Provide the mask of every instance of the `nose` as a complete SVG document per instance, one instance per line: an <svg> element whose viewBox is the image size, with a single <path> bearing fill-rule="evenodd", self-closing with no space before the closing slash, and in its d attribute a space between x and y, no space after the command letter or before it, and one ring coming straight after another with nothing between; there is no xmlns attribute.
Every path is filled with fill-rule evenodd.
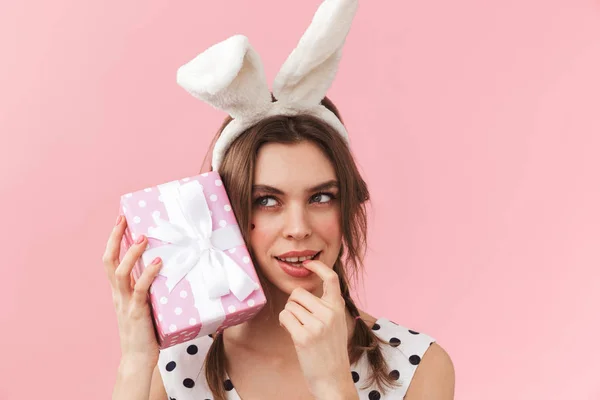
<svg viewBox="0 0 600 400"><path fill-rule="evenodd" d="M287 208L286 213L284 231L283 231L285 238L290 239L300 240L308 238L312 233L311 225L308 213L306 209L303 205L294 205Z"/></svg>

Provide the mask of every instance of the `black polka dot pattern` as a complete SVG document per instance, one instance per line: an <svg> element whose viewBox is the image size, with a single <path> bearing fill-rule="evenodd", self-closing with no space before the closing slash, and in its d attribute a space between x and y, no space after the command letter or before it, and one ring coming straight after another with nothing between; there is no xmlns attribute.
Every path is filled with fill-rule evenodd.
<svg viewBox="0 0 600 400"><path fill-rule="evenodd" d="M408 330L409 332L410 333L414 335L419 335L420 333L416 331L412 330Z"/></svg>
<svg viewBox="0 0 600 400"><path fill-rule="evenodd" d="M198 353L198 347L195 345L191 345L187 347L186 352L191 355L194 355Z"/></svg>
<svg viewBox="0 0 600 400"><path fill-rule="evenodd" d="M413 355L409 357L409 362L413 365L418 365L420 362L421 361L421 357L417 355Z"/></svg>
<svg viewBox="0 0 600 400"><path fill-rule="evenodd" d="M401 340L395 337L392 337L389 341L390 345L393 347L397 347L401 344Z"/></svg>
<svg viewBox="0 0 600 400"><path fill-rule="evenodd" d="M189 378L185 378L183 382L183 386L187 388L193 388L195 386L195 382L191 379Z"/></svg>
<svg viewBox="0 0 600 400"><path fill-rule="evenodd" d="M360 380L360 376L359 375L356 371L352 371L352 374L353 382L356 383Z"/></svg>
<svg viewBox="0 0 600 400"><path fill-rule="evenodd" d="M393 370L389 373L389 377L394 380L398 380L400 376L400 374L398 370Z"/></svg>
<svg viewBox="0 0 600 400"><path fill-rule="evenodd" d="M224 388L226 391L230 391L233 390L234 387L231 380L227 379L224 383Z"/></svg>
<svg viewBox="0 0 600 400"><path fill-rule="evenodd" d="M372 328L372 330L376 331L380 330L381 326L379 324L375 323Z"/></svg>
<svg viewBox="0 0 600 400"><path fill-rule="evenodd" d="M173 371L176 367L176 363L174 361L170 361L169 364L168 362L165 369L169 372Z"/></svg>
<svg viewBox="0 0 600 400"><path fill-rule="evenodd" d="M380 400L381 398L381 394L377 390L373 390L369 392L368 396L369 400Z"/></svg>

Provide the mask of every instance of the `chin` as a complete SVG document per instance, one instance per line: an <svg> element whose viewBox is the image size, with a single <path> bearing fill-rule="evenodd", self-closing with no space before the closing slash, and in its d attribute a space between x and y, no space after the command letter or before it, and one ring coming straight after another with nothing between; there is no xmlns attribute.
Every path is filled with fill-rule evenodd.
<svg viewBox="0 0 600 400"><path fill-rule="evenodd" d="M305 279L300 281L286 280L288 279L274 282L270 282L270 284L275 290L279 292L285 296L289 297L296 288L302 288L307 291L316 295L322 291L322 283L319 279L315 280L307 280Z"/></svg>

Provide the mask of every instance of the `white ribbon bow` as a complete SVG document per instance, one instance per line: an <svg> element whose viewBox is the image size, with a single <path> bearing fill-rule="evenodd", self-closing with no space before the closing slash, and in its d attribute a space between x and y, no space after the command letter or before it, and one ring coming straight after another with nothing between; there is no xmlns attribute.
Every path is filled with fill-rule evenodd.
<svg viewBox="0 0 600 400"><path fill-rule="evenodd" d="M258 284L235 262L222 251L235 247L244 243L241 234L237 225L230 225L213 231L211 214L206 201L202 187L198 181L192 181L177 188L177 201L186 223L179 225L164 220L157 216L153 216L157 227L152 230L148 237L153 238L166 242L164 245L146 250L145 255L148 260L160 256L163 260L163 266L158 274L167 277L166 283L170 293L185 276L194 285L193 280L197 278L202 279L209 298L216 299L232 292L239 301L243 301L254 291L259 288Z"/></svg>

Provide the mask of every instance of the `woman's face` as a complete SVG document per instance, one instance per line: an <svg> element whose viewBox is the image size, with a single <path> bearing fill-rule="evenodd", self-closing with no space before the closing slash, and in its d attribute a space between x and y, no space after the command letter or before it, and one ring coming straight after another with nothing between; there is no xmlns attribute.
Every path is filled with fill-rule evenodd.
<svg viewBox="0 0 600 400"><path fill-rule="evenodd" d="M332 268L339 254L341 246L340 211L339 207L337 179L332 164L313 142L305 141L298 144L289 144L269 143L262 146L257 154L252 197L253 205L251 222L254 227L251 231L250 238L251 245L262 272L273 285L283 292L289 294L298 286L317 294L322 289L322 283L319 277L301 266L302 257L314 257Z"/></svg>

